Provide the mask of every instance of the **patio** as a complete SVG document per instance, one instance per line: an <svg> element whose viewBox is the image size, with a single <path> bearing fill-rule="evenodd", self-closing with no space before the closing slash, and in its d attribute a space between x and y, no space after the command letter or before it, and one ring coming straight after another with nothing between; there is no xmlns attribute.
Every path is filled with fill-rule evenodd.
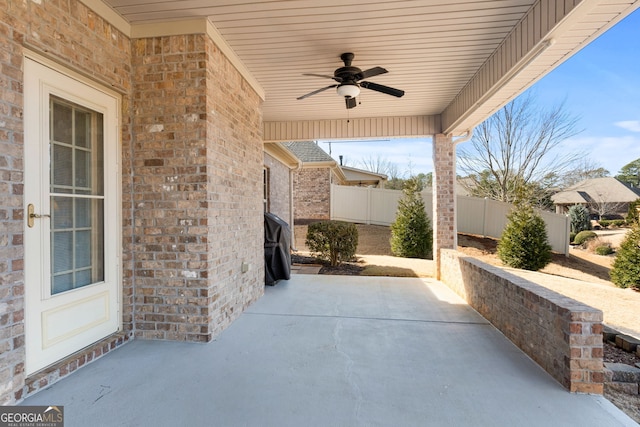
<svg viewBox="0 0 640 427"><path fill-rule="evenodd" d="M630 426L637 425L602 396L569 393L442 283L432 279L293 275L292 279L267 288L265 294L212 342L207 344L135 340L24 401L23 405L65 405L66 426L184 425L251 426L415 426L419 425L528 426Z"/></svg>

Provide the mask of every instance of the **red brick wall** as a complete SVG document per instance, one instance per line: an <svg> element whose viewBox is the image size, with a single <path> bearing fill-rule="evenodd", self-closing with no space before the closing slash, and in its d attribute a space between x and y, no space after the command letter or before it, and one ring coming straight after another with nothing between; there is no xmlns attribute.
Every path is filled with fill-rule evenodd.
<svg viewBox="0 0 640 427"><path fill-rule="evenodd" d="M330 168L304 168L295 172L294 177L294 217L296 221L313 219L320 220L330 219L330 177L331 173Z"/></svg>
<svg viewBox="0 0 640 427"><path fill-rule="evenodd" d="M23 163L23 46L30 47L84 74L112 83L114 87L124 92L123 105L123 146L128 145L128 99L127 94L130 89L130 42L126 37L90 11L84 4L75 0L60 2L43 1L43 2L1 0L0 6L0 113L0 229L0 404L11 404L22 399L25 382L24 365L24 263L23 230L24 226L23 197L24 168Z"/></svg>
<svg viewBox="0 0 640 427"><path fill-rule="evenodd" d="M601 311L590 307L511 274L499 268L488 265L469 257L462 256L454 250L443 249L441 253L442 261L442 281L462 297L476 310L566 388L573 392L602 394L604 380L602 326L603 315Z"/></svg>

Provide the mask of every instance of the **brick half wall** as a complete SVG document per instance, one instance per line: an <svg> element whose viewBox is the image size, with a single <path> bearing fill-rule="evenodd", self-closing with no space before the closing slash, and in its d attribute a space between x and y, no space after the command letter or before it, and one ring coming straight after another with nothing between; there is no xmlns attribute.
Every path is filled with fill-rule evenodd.
<svg viewBox="0 0 640 427"><path fill-rule="evenodd" d="M442 249L441 254L441 281L457 293L523 351L571 392L602 394L604 377L602 333L602 312L509 273L501 269L462 255L456 251Z"/></svg>

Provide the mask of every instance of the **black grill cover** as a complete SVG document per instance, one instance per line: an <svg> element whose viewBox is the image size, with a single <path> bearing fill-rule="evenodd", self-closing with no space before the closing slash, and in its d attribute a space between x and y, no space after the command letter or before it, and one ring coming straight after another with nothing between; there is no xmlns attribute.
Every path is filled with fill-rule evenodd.
<svg viewBox="0 0 640 427"><path fill-rule="evenodd" d="M265 285L274 285L277 281L283 279L287 281L290 277L291 263L290 246L291 234L289 226L286 222L277 216L271 213L264 213L264 220L265 242L264 244L265 256Z"/></svg>

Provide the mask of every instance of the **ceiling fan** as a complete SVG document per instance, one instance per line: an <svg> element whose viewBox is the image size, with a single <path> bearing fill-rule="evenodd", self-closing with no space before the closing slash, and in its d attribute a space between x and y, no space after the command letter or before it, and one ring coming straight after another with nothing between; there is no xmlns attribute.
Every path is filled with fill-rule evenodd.
<svg viewBox="0 0 640 427"><path fill-rule="evenodd" d="M381 67L374 67L363 71L359 68L351 65L354 57L354 53L343 53L340 57L344 63L344 67L336 69L333 76L317 74L303 74L303 75L334 79L339 84L333 84L311 92L297 98L299 100L303 99L332 88L337 88L338 95L344 97L347 110L357 106L356 98L360 93L360 87L365 88L397 97L402 97L405 91L363 80L375 76L389 72Z"/></svg>

